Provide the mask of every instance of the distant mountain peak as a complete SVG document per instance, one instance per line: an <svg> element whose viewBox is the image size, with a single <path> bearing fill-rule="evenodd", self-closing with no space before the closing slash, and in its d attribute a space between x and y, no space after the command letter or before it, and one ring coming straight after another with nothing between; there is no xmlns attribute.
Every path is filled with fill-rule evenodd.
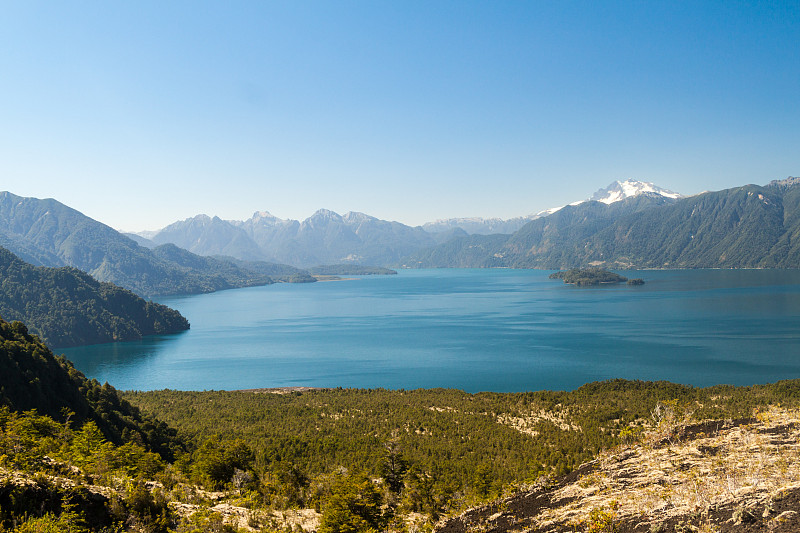
<svg viewBox="0 0 800 533"><path fill-rule="evenodd" d="M781 180L772 180L767 186L783 189L787 189L795 186L800 185L800 177L794 177L790 176L786 178Z"/></svg>
<svg viewBox="0 0 800 533"><path fill-rule="evenodd" d="M560 210L566 206L562 205L540 211L535 214L505 220L497 218L482 218L478 217L441 219L424 224L423 227L426 231L439 232L458 227L471 234L514 233L526 223L539 218L546 217ZM651 183L630 179L622 181L615 181L605 188L600 189L587 199L573 202L567 205L576 206L587 201L595 201L610 204L632 197L646 195L654 197L658 196L671 199L683 198L681 194L662 188Z"/></svg>
<svg viewBox="0 0 800 533"><path fill-rule="evenodd" d="M252 215L251 219L255 221L267 220L274 221L278 221L282 220L267 211L257 211Z"/></svg>
<svg viewBox="0 0 800 533"><path fill-rule="evenodd" d="M343 218L344 221L349 224L354 224L378 220L377 218L371 216L364 213L351 211L345 214Z"/></svg>
<svg viewBox="0 0 800 533"><path fill-rule="evenodd" d="M245 225L267 227L273 227L284 226L295 221L292 220L285 220L275 216L267 211L256 211L251 218L245 221L227 221L235 226L240 227Z"/></svg>
<svg viewBox="0 0 800 533"><path fill-rule="evenodd" d="M218 217L212 217L206 214L200 214L193 217L188 218L184 220L185 223L198 224L204 226L209 224Z"/></svg>
<svg viewBox="0 0 800 533"><path fill-rule="evenodd" d="M588 201L596 201L607 204L611 204L632 197L644 195L656 195L668 198L675 199L682 198L684 195L657 186L650 182L644 182L632 179L628 179L623 181L615 181L605 188L601 188L590 197Z"/></svg>
<svg viewBox="0 0 800 533"><path fill-rule="evenodd" d="M342 216L335 212L327 209L319 209L308 219L310 220L315 219L319 219L334 220L338 221L342 220Z"/></svg>

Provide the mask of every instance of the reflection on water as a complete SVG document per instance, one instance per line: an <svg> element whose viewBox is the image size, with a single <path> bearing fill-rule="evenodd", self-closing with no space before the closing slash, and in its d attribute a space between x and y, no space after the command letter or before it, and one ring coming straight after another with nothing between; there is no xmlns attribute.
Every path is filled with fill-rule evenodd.
<svg viewBox="0 0 800 533"><path fill-rule="evenodd" d="M617 377L654 380L661 379L703 386L716 383L750 384L800 376L800 271L649 271L629 273L646 279L646 285L579 288L546 278L549 272L524 270L402 270L398 276L374 276L351 281L297 285L283 284L160 300L180 310L192 323L190 332L135 341L62 350L84 373L122 389L233 389L297 385L394 388L451 387L472 391L510 391L575 388L586 382Z"/></svg>
<svg viewBox="0 0 800 533"><path fill-rule="evenodd" d="M81 347L55 350L74 362L79 361L76 367L89 377L94 377L113 384L125 381L125 377L131 373L139 373L149 368L153 372L158 372L158 359L169 353L171 348L186 331L169 335L152 335L137 341L108 343Z"/></svg>

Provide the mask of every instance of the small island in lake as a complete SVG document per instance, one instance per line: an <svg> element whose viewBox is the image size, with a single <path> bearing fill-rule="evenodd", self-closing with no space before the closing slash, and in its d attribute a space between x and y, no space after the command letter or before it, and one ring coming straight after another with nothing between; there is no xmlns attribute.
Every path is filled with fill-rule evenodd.
<svg viewBox="0 0 800 533"><path fill-rule="evenodd" d="M549 275L549 279L562 279L564 283L573 284L580 286L589 286L603 284L616 284L625 282L629 285L644 285L644 280L639 278L635 279L630 279L610 271L600 268L575 268L564 271L559 271Z"/></svg>

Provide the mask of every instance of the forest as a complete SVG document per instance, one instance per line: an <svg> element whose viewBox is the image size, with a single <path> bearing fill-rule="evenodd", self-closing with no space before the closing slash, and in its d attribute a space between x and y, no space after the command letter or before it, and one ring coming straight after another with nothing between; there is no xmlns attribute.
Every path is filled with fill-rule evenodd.
<svg viewBox="0 0 800 533"><path fill-rule="evenodd" d="M125 392L122 397L148 414L166 422L192 443L193 449L175 463L178 469L194 482L219 489L229 487L239 468L252 480L250 505L272 509L312 507L326 515L339 484L348 481L350 491L365 479L379 480L380 500L388 521L417 512L425 517L429 526L441 517L518 490L543 479L566 475L601 451L635 439L653 424L655 406L668 406L696 420L749 417L761 405L800 405L800 380L761 386L695 388L670 383L615 380L588 384L572 392L485 393L471 394L449 389L413 390L341 389L277 392L232 391L184 392L177 391Z"/></svg>
<svg viewBox="0 0 800 533"><path fill-rule="evenodd" d="M451 389L388 390L380 389L322 389L182 392L178 391L121 392L82 375L70 362L53 354L23 323L0 321L0 531L145 532L264 531L315 530L321 533L385 531L430 531L441 520L488 501L554 482L604 451L636 441L662 423L666 412L677 422L670 431L681 432L684 424L704 420L747 420L766 406L800 407L800 380L747 387L720 386L697 388L670 383L615 380L587 384L573 391L471 394ZM666 433L666 439L680 439L680 433Z"/></svg>
<svg viewBox="0 0 800 533"><path fill-rule="evenodd" d="M32 333L39 335L49 346L60 347L139 339L146 335L175 333L189 329L189 323L179 312L160 304L145 300L127 290L109 283L100 282L80 270L69 267L35 267L21 260L5 249L0 248L0 316L7 320L24 322Z"/></svg>

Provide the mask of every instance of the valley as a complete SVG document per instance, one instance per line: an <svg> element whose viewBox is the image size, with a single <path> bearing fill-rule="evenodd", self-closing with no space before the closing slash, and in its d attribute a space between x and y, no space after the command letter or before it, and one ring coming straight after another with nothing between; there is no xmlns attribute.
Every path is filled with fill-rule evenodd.
<svg viewBox="0 0 800 533"><path fill-rule="evenodd" d="M383 1L79 2L4 1L0 18L0 176L0 533L800 533L800 87L800 2Z"/></svg>

